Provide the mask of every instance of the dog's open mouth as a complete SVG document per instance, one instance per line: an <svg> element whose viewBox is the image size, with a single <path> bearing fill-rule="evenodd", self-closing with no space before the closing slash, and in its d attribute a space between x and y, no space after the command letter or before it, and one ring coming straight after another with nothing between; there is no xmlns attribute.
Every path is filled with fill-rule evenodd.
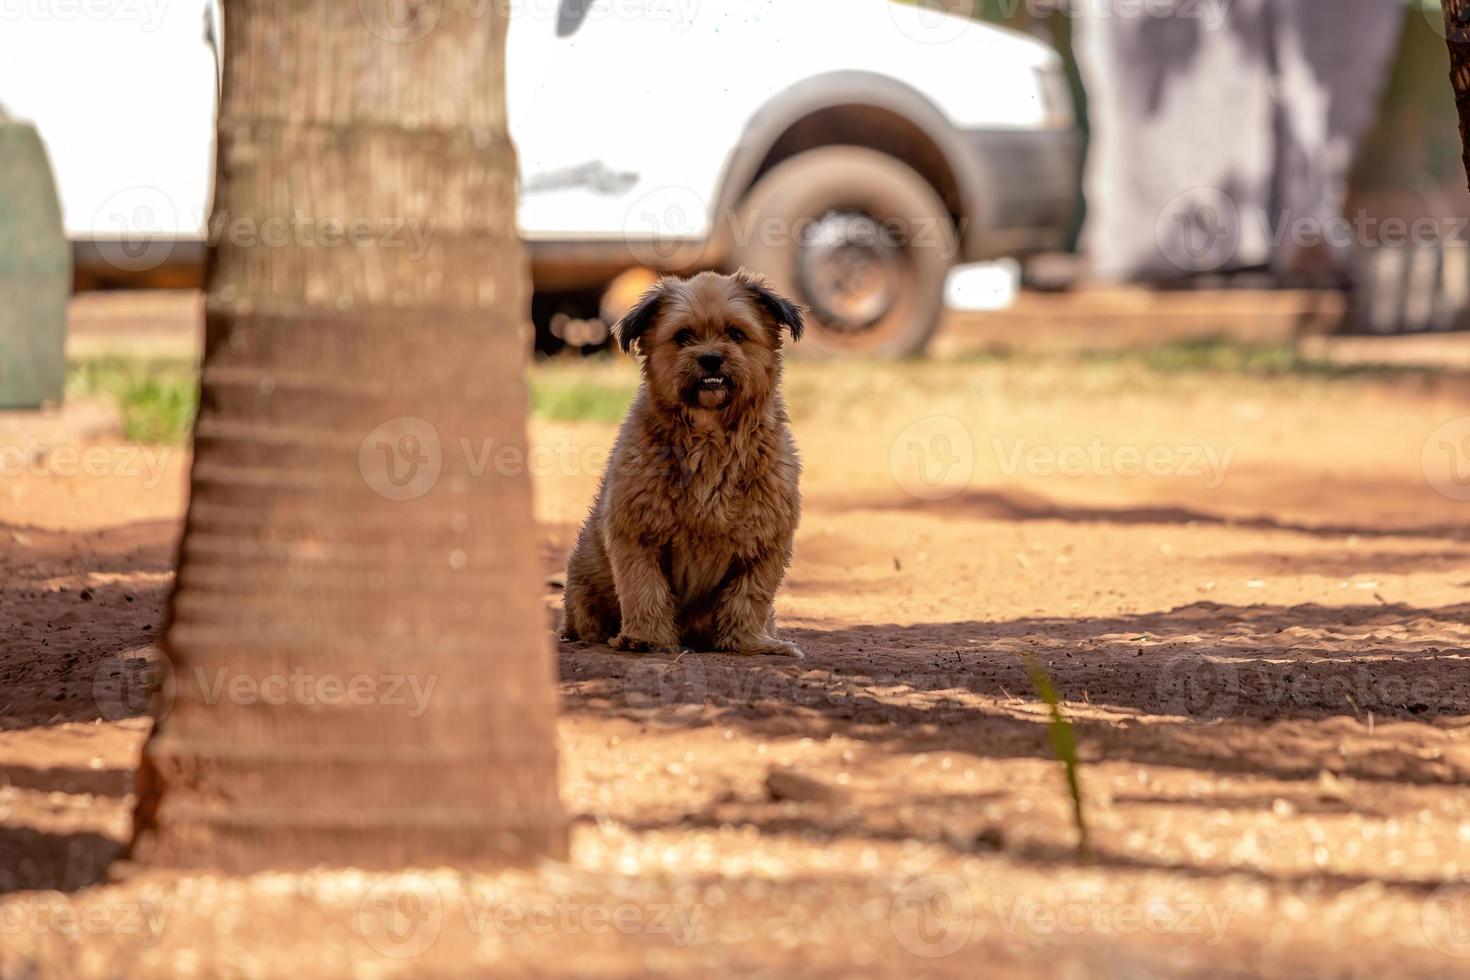
<svg viewBox="0 0 1470 980"><path fill-rule="evenodd" d="M708 375L693 380L688 389L687 397L690 403L696 406L709 409L723 406L731 395L733 385L729 377L721 373Z"/></svg>

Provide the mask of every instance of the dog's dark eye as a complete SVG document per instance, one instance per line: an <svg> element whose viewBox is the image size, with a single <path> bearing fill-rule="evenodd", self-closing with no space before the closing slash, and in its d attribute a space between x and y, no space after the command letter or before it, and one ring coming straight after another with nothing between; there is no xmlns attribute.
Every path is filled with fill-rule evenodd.
<svg viewBox="0 0 1470 980"><path fill-rule="evenodd" d="M686 346L693 342L695 338L693 331L688 329L683 329L678 332L673 339L678 346Z"/></svg>
<svg viewBox="0 0 1470 980"><path fill-rule="evenodd" d="M730 339L735 343L739 344L744 342L747 338L746 333L742 330L733 326L728 332Z"/></svg>

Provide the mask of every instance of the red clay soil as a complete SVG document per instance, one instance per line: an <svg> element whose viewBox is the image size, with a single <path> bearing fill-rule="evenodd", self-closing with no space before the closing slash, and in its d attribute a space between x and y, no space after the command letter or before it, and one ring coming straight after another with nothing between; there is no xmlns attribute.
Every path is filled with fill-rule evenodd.
<svg viewBox="0 0 1470 980"><path fill-rule="evenodd" d="M807 467L805 515L777 618L809 655L803 662L689 654L676 661L563 645L562 794L574 823L572 861L494 875L435 868L386 876L351 870L232 877L108 871L125 838L147 690L185 496L186 459L176 451L155 486L122 474L64 476L42 465L4 477L0 504L0 976L537 975L1447 975L1470 968L1470 658L1470 491L1463 384L1151 375L1122 366L973 362L883 369L797 366L790 386ZM553 579L589 500L612 424L536 422L533 436L555 462L536 473L547 575ZM1024 661L1031 654L1047 667L1076 729L1092 858L1079 860L1069 798Z"/></svg>

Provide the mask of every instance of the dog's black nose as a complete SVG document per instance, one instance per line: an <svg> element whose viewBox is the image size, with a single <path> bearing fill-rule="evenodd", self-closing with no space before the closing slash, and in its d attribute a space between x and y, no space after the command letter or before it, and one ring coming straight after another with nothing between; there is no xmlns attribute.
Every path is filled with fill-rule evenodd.
<svg viewBox="0 0 1470 980"><path fill-rule="evenodd" d="M700 366L707 371L713 372L718 371L722 368L724 359L723 355L716 353L707 353L698 356L697 360Z"/></svg>

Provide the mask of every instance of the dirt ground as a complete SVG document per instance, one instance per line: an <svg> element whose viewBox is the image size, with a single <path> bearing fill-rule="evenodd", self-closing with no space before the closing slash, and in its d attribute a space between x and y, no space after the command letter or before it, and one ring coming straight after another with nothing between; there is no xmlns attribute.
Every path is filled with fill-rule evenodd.
<svg viewBox="0 0 1470 980"><path fill-rule="evenodd" d="M108 882L108 863L127 837L134 765L148 726L137 695L149 674L186 498L187 454L88 441L108 462L78 473L37 451L0 482L0 976L534 975L1443 976L1470 968L1470 610L1470 383L1455 379L1158 374L1132 364L1020 358L891 367L796 365L789 386L806 465L804 518L777 617L808 659L637 658L579 645L560 649L562 798L574 824L571 862L491 875L436 868L385 876L346 870L231 878L151 872ZM532 435L546 575L554 578L592 492L612 423L535 421ZM1046 666L1076 727L1092 860L1079 861L1068 793L1022 659L1032 653Z"/></svg>

